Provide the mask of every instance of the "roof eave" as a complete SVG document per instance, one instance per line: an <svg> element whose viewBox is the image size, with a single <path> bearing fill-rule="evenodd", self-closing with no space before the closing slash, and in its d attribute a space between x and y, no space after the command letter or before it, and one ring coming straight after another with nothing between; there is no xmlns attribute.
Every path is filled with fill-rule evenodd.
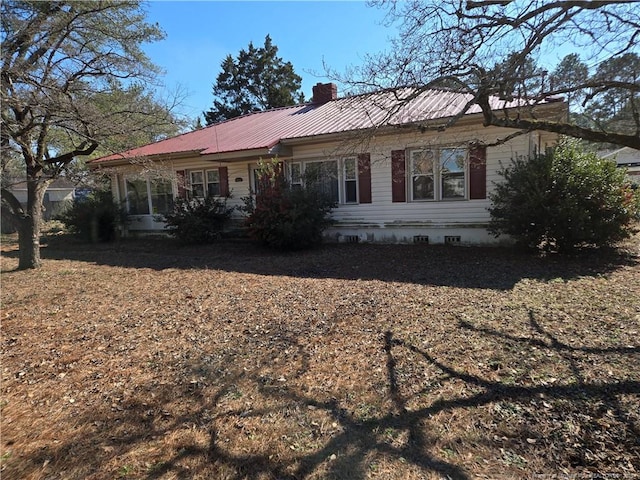
<svg viewBox="0 0 640 480"><path fill-rule="evenodd" d="M154 161L170 161L196 157L200 156L201 149L189 151L179 152L163 153L148 155L122 155L117 158L107 160L95 159L87 162L88 166L93 169L103 167L112 167L128 165L136 161L141 161L145 160Z"/></svg>

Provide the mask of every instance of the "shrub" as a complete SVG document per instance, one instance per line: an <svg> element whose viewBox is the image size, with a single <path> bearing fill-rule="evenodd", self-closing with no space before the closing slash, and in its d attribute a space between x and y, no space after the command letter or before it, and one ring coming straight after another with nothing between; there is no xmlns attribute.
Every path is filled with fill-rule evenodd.
<svg viewBox="0 0 640 480"><path fill-rule="evenodd" d="M198 244L211 243L221 238L224 229L231 217L234 208L227 207L226 199L222 200L212 197L208 197L203 200L199 199L188 200L184 198L177 198L171 211L162 217L170 234L184 244Z"/></svg>
<svg viewBox="0 0 640 480"><path fill-rule="evenodd" d="M108 242L114 240L117 235L117 229L126 222L126 214L122 208L115 204L110 191L97 190L82 198L78 198L64 211L56 218L64 223L69 231L76 234L86 241L95 242Z"/></svg>
<svg viewBox="0 0 640 480"><path fill-rule="evenodd" d="M261 162L258 178L258 191L254 201L250 198L245 200L246 210L249 214L247 221L249 235L269 247L285 250L297 250L312 247L322 241L322 233L331 223L329 216L334 204L323 191L311 182L307 182L304 188L292 188L285 178L282 163L274 162Z"/></svg>
<svg viewBox="0 0 640 480"><path fill-rule="evenodd" d="M632 190L625 178L625 172L609 160L599 158L596 154L581 150L575 142L567 142L547 152L528 159L516 159L511 166L500 171L505 180L497 185L494 193L489 195L493 205L489 210L491 215L490 232L496 235L509 234L520 244L529 248L543 248L548 250L567 251L584 246L608 246L631 235L640 210L640 195Z"/></svg>

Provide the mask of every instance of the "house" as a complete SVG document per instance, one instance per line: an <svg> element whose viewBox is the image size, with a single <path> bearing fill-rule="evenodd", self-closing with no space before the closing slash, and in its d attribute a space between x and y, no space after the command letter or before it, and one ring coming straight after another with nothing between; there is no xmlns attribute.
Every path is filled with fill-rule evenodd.
<svg viewBox="0 0 640 480"><path fill-rule="evenodd" d="M118 154L94 160L90 165L95 169L103 169L111 175L113 196L124 203L132 221L129 225L130 232L146 233L161 232L165 227L159 215L168 210L175 196L199 197L231 195L230 204L241 206L244 198L255 192L258 161L275 158L285 163L290 182L302 185L305 173L314 172L322 176L323 185L338 204L332 214L335 223L325 234L336 241L412 242L486 244L497 241L485 230L490 219L488 194L499 177L500 166L519 156L527 156L555 143L556 135L538 132L524 133L504 143L495 142L515 132L506 128L483 127L480 109L474 105L451 126L446 125L471 101L471 96L458 92L438 89L421 91L409 88L338 98L335 84L319 84L314 87L312 103L253 113ZM550 100L534 108L537 118L558 119L566 115L567 107L564 102ZM508 101L492 98L496 110L513 114L520 101Z"/></svg>
<svg viewBox="0 0 640 480"><path fill-rule="evenodd" d="M49 184L45 193L43 203L44 209L43 216L44 220L50 220L65 209L76 197L76 185L66 178L56 178ZM10 186L7 188L16 198L25 209L27 205L27 183L24 181L17 181L13 182L9 181Z"/></svg>
<svg viewBox="0 0 640 480"><path fill-rule="evenodd" d="M632 184L637 186L640 185L640 151L627 147L623 147L615 150L603 151L599 153L601 158L607 158L615 160L618 167L622 168L626 168L628 177Z"/></svg>

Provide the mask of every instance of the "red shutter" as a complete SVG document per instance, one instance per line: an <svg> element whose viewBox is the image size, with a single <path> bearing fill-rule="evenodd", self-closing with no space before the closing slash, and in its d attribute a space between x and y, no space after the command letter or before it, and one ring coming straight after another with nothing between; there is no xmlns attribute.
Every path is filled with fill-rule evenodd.
<svg viewBox="0 0 640 480"><path fill-rule="evenodd" d="M229 190L228 167L218 167L219 174L220 190L220 196L224 197L228 196L230 192Z"/></svg>
<svg viewBox="0 0 640 480"><path fill-rule="evenodd" d="M368 153L358 155L358 172L359 194L359 203L372 203L371 184L371 175L370 154Z"/></svg>
<svg viewBox="0 0 640 480"><path fill-rule="evenodd" d="M391 152L392 162L392 202L406 202L406 175L405 154L405 150L395 150Z"/></svg>
<svg viewBox="0 0 640 480"><path fill-rule="evenodd" d="M469 155L469 199L486 199L486 147L484 146L477 145L470 148Z"/></svg>
<svg viewBox="0 0 640 480"><path fill-rule="evenodd" d="M181 198L186 198L186 174L185 170L178 170L177 172L176 170L177 187L178 197Z"/></svg>

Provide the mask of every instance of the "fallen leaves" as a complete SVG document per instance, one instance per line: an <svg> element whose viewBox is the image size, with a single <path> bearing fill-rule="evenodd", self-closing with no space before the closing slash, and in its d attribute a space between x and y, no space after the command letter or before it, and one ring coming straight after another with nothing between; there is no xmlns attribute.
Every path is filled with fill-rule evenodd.
<svg viewBox="0 0 640 480"><path fill-rule="evenodd" d="M86 478L199 476L213 478L413 478L522 476L531 473L597 473L635 474L639 473L640 387L640 268L637 255L578 258L538 258L496 249L361 245L329 246L295 255L266 252L247 244L178 249L169 243L140 241L115 245L47 247L43 269L25 272L10 271L18 262L9 245L3 245L2 266L2 474L8 478Z"/></svg>

